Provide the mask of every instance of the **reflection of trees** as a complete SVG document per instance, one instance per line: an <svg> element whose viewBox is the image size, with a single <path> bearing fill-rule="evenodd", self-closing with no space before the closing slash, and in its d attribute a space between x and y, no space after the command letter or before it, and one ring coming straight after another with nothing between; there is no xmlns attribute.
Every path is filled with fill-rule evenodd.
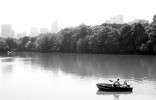
<svg viewBox="0 0 156 100"><path fill-rule="evenodd" d="M3 59L1 59L1 62L13 62L15 59L12 57L7 57Z"/></svg>
<svg viewBox="0 0 156 100"><path fill-rule="evenodd" d="M102 77L113 76L121 76L124 78L129 78L133 77L139 79L143 78L145 76L150 79L156 77L156 67L155 69L156 61L156 57L152 56L140 56L120 55L101 55L77 54L79 55L75 54L35 54L31 55L28 55L33 58L32 60L32 64L35 64L44 68L45 69L53 71L58 71L59 69L68 74L75 74L83 77L90 76Z"/></svg>
<svg viewBox="0 0 156 100"><path fill-rule="evenodd" d="M45 69L45 70L49 70L55 72L59 72L57 71L61 68L60 63L61 63L59 59L61 58L59 58L60 56L56 54L51 54L45 53L47 54L42 54L38 53L40 54L35 55L33 59L32 58L32 63L36 65L38 66L36 67L41 67Z"/></svg>
<svg viewBox="0 0 156 100"><path fill-rule="evenodd" d="M123 77L128 78L132 77L139 78L143 77L145 75L150 78L150 75L155 75L155 71L156 71L153 67L154 67L156 59L152 57L134 56L124 56L102 55L73 55L75 56L70 55L66 55L62 57L61 58L63 69L62 70L68 73L78 74L82 76L96 76L101 75L107 77L105 76L118 75L123 75ZM151 70L152 69L154 70Z"/></svg>

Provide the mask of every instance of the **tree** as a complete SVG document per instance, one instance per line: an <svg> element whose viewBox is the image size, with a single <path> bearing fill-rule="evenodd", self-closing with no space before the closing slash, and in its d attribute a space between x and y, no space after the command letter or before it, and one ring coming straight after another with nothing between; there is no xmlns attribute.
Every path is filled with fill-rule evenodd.
<svg viewBox="0 0 156 100"><path fill-rule="evenodd" d="M50 48L49 37L45 36L44 36L41 43L41 52L47 53L50 52Z"/></svg>
<svg viewBox="0 0 156 100"><path fill-rule="evenodd" d="M9 49L8 48L7 44L4 38L0 37L0 52L5 52Z"/></svg>
<svg viewBox="0 0 156 100"><path fill-rule="evenodd" d="M148 37L150 42L148 43L147 44L147 45L150 49L149 48L150 52L156 53L156 28L153 26L150 31L149 30Z"/></svg>
<svg viewBox="0 0 156 100"><path fill-rule="evenodd" d="M140 45L141 47L142 43L146 43L148 40L148 36L149 35L145 34L145 29L141 23L137 23L132 27L132 28L131 32L132 31L131 35L133 40L132 43L135 47L135 52L139 52L140 50Z"/></svg>
<svg viewBox="0 0 156 100"><path fill-rule="evenodd" d="M156 23L156 15L154 15L153 18L153 22Z"/></svg>
<svg viewBox="0 0 156 100"><path fill-rule="evenodd" d="M80 53L89 53L89 46L88 48L89 44L88 46L89 36L84 37L86 38L80 38L78 42L77 43L77 52Z"/></svg>
<svg viewBox="0 0 156 100"><path fill-rule="evenodd" d="M50 52L58 52L60 49L60 43L58 37L59 36L55 34L51 34L49 37L49 40Z"/></svg>
<svg viewBox="0 0 156 100"><path fill-rule="evenodd" d="M27 47L26 49L26 44L30 39L30 37L29 36L25 36L25 38L24 36L20 45L20 50L25 51L29 50L28 49Z"/></svg>
<svg viewBox="0 0 156 100"><path fill-rule="evenodd" d="M127 24L123 26L122 26L120 30L119 29L120 33L119 40L120 47L120 51L123 53L128 53L132 51L133 51L133 47L130 46L132 46L131 43L132 38L131 35L131 30L132 26ZM132 49L129 49L130 48Z"/></svg>
<svg viewBox="0 0 156 100"><path fill-rule="evenodd" d="M140 47L140 51L144 53L148 53L148 48L146 44L142 43L142 45Z"/></svg>
<svg viewBox="0 0 156 100"><path fill-rule="evenodd" d="M84 38L86 36L91 34L91 31L90 26L88 26L83 24L78 27L79 29L79 35L78 33L79 37L80 38Z"/></svg>
<svg viewBox="0 0 156 100"><path fill-rule="evenodd" d="M18 40L8 37L10 38L6 38L6 41L8 48L9 51L17 49L18 46L17 41Z"/></svg>
<svg viewBox="0 0 156 100"><path fill-rule="evenodd" d="M107 49L108 49L108 53L119 53L120 49L119 42L119 34L117 30L116 29L112 29L109 33L108 31L108 39L104 42L106 43L104 43Z"/></svg>
<svg viewBox="0 0 156 100"><path fill-rule="evenodd" d="M34 43L35 47L35 49L36 51L46 53L51 52L51 51L50 47L51 49L50 44L50 40L51 34L43 34L39 35Z"/></svg>
<svg viewBox="0 0 156 100"><path fill-rule="evenodd" d="M61 31L60 31L59 35L59 39L61 46L60 47L60 51L66 53L71 52L71 48L70 50L71 46L70 48L71 44L71 41L72 43L71 38L73 34L73 29L71 28L67 28L65 29Z"/></svg>
<svg viewBox="0 0 156 100"><path fill-rule="evenodd" d="M111 31L111 29L107 27L103 26L96 26L92 28L92 35L90 35L89 44L90 51L93 53L106 53L107 52L107 48L106 48L105 44L104 44L108 37L108 34L107 33Z"/></svg>

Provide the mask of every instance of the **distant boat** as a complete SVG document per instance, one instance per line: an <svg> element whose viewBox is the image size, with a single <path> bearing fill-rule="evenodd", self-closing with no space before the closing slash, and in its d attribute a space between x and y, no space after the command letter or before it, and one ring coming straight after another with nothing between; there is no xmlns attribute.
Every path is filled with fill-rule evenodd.
<svg viewBox="0 0 156 100"><path fill-rule="evenodd" d="M9 54L14 54L15 52L11 49L11 51L6 52Z"/></svg>
<svg viewBox="0 0 156 100"><path fill-rule="evenodd" d="M114 91L123 92L132 91L133 89L133 88L129 86L125 87L121 86L122 87L114 87L113 84L99 83L97 84L96 84L99 89L99 90L104 91Z"/></svg>
<svg viewBox="0 0 156 100"><path fill-rule="evenodd" d="M6 53L10 54L13 53L9 51Z"/></svg>

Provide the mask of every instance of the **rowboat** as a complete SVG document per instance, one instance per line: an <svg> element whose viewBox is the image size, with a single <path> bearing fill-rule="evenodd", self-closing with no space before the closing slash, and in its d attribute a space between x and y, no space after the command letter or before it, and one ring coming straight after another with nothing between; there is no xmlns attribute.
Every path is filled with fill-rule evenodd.
<svg viewBox="0 0 156 100"><path fill-rule="evenodd" d="M126 86L114 87L113 84L101 83L97 83L99 84L96 84L99 89L99 90L106 91L114 91L123 92L132 91L134 89L128 85L129 86Z"/></svg>

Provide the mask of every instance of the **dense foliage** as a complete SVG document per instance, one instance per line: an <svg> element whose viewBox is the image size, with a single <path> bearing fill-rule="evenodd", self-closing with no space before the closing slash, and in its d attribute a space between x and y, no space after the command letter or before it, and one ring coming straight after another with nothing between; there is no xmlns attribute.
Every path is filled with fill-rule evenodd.
<svg viewBox="0 0 156 100"><path fill-rule="evenodd" d="M100 25L94 26L88 26L83 24L77 27L66 28L61 30L61 31L56 34L47 33L45 34L41 34L36 37L32 37L26 36L22 38L18 39L9 38L3 39L5 38L0 38L0 52L4 51L3 52L11 50L22 51L44 52L46 53L49 52L54 53L52 52L69 53L98 53L103 54L107 53L116 54L156 54L156 15L154 15L153 20L154 21L149 24L150 23L135 23L131 25L127 24L107 24L105 23Z"/></svg>

